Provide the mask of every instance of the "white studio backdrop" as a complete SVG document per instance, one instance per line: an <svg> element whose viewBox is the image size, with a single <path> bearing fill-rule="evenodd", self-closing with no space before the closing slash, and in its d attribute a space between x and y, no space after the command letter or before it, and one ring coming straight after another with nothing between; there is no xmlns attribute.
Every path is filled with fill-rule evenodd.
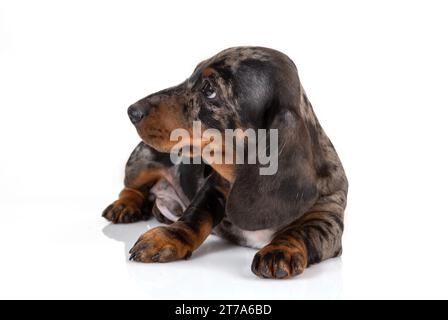
<svg viewBox="0 0 448 320"><path fill-rule="evenodd" d="M113 263L123 265L121 244L115 244L100 231L107 224L100 216L102 209L115 199L121 187L124 163L139 139L126 114L129 105L148 94L179 83L189 76L198 62L230 46L253 45L272 47L288 54L296 63L302 83L320 121L336 148L344 164L350 183L343 257L334 267L340 271L337 294L328 295L328 282L307 281L308 295L287 290L289 298L325 297L346 298L405 298L424 297L447 298L448 271L447 240L448 211L445 206L448 176L445 169L448 158L447 146L448 84L448 5L443 1L59 1L10 1L0 0L0 269L0 297L137 297L135 279L130 285L123 267L119 277ZM232 290L225 285L255 288L246 294L235 295L240 298L275 297L282 285L250 278L240 286L236 276L232 281L222 281L222 293L210 296L232 298ZM327 267L320 272L310 271L309 279L324 279ZM206 297L209 292L193 290L189 297ZM113 279L102 266L107 262L117 278ZM300 289L300 280L291 280L286 286ZM221 270L214 275L220 280L220 272L230 279L234 274ZM165 267L176 273L184 264ZM232 260L231 250L226 250L227 266ZM154 297L146 289L142 297ZM213 253L211 259L219 259L219 253ZM51 246L57 246L58 253L52 252ZM171 276L161 270L162 278ZM206 268L214 268L209 260Z"/></svg>

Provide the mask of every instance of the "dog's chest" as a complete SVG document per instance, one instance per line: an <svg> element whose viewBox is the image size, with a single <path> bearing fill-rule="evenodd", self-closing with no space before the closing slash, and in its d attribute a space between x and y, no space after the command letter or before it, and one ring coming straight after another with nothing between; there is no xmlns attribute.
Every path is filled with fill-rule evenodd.
<svg viewBox="0 0 448 320"><path fill-rule="evenodd" d="M158 210L168 221L173 222L177 221L182 216L182 212L188 207L190 201L185 195L184 189L179 181L180 179L175 167L173 168L170 179L171 183L166 180L161 180L151 189L151 193L155 196L155 206L157 206ZM228 217L224 217L222 221L214 228L213 233L218 236L240 245L259 249L265 246L271 241L274 234L277 230L273 229L265 229L253 231L245 230L238 227L229 220ZM191 182L192 179L187 179Z"/></svg>
<svg viewBox="0 0 448 320"><path fill-rule="evenodd" d="M272 229L262 229L264 230L251 231L245 230L241 230L242 237L245 242L246 246L259 249L267 245L272 239L273 233L274 235L274 230Z"/></svg>
<svg viewBox="0 0 448 320"><path fill-rule="evenodd" d="M258 230L254 231L244 230L238 227L233 224L225 217L220 224L216 226L213 233L223 238L227 239L240 245L254 248L259 249L267 245L271 241L274 234L276 230L272 229L266 229Z"/></svg>

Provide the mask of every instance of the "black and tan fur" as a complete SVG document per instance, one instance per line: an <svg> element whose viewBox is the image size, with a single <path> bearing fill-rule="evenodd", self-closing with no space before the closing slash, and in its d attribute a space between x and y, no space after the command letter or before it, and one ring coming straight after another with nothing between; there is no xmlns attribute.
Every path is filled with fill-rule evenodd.
<svg viewBox="0 0 448 320"><path fill-rule="evenodd" d="M214 233L241 245L262 248L253 259L252 270L256 275L266 278L286 278L302 273L307 266L340 255L342 251L341 240L348 185L344 171L335 149L320 125L300 83L295 65L286 55L272 49L257 47L238 47L228 49L199 64L189 79L177 86L159 92L142 99L128 109L129 115L143 141L137 147L131 155L126 167L125 187L117 200L104 211L103 216L114 223L127 223L149 218L151 210L157 219L169 225L152 229L142 235L130 252L132 260L144 262L165 262L188 258L210 234ZM259 175L259 164L220 165L190 164L172 165L168 153L175 142L169 140L170 132L179 127L191 132L193 121L201 121L202 128L229 129L278 129L279 139L278 172L274 175ZM211 99L205 93L211 90L216 93Z"/></svg>

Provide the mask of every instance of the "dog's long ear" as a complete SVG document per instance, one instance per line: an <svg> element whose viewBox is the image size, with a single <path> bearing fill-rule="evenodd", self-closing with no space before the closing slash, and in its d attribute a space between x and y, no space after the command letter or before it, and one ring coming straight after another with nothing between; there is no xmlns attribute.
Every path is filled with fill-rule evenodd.
<svg viewBox="0 0 448 320"><path fill-rule="evenodd" d="M317 168L323 164L323 157L318 140L318 131L320 127L310 105L300 84L295 66L293 70L286 70L282 75L289 71L291 79L274 79L272 96L270 98L270 105L263 110L266 129L278 129L278 171L272 175L260 175L261 164L245 164L236 166L236 177L228 197L226 206L227 214L233 223L244 230L256 230L281 226L293 221L308 210L315 202L318 196L317 181Z"/></svg>

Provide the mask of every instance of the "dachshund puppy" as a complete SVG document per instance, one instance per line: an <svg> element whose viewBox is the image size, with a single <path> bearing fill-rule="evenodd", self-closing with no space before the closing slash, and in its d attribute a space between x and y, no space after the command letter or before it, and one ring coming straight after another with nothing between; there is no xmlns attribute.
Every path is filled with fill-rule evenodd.
<svg viewBox="0 0 448 320"><path fill-rule="evenodd" d="M143 234L130 251L130 259L139 262L167 262L188 258L212 232L239 245L260 249L253 259L252 270L257 276L265 278L288 278L302 273L307 266L340 255L342 251L341 241L348 186L344 170L335 149L319 123L299 79L295 64L286 55L272 49L257 47L235 47L223 51L199 64L189 78L177 86L149 95L129 107L128 114L142 140L132 153L126 165L124 187L117 200L105 209L102 216L114 223L129 223L150 218L151 214L168 225L154 228ZM200 122L202 129L213 129L223 133L228 129L254 130L275 129L278 134L278 168L275 174L260 175L260 161L251 164L207 163L203 161L175 164L171 161L170 152L176 144L170 137L173 130L180 129L193 133L193 122ZM202 140L191 144L205 145Z"/></svg>

